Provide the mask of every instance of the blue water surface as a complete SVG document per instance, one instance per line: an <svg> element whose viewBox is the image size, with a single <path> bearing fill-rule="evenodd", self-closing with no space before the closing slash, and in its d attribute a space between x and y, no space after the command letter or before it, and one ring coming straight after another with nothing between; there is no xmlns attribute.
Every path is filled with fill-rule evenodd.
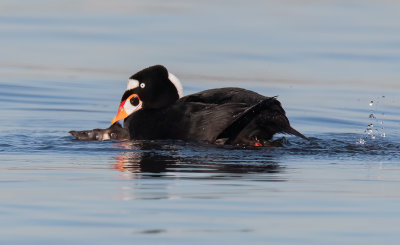
<svg viewBox="0 0 400 245"><path fill-rule="evenodd" d="M6 0L0 3L0 115L0 244L292 244L397 244L400 237L400 69L400 5L395 1L201 1L51 1L19 2ZM217 87L235 86L250 89L267 96L279 96L293 127L309 137L309 141L286 135L276 135L284 143L283 147L265 148L230 146L217 146L200 142L166 141L76 141L67 131L108 127L126 87L127 78L138 70L154 64L162 64L181 79L186 94Z"/></svg>

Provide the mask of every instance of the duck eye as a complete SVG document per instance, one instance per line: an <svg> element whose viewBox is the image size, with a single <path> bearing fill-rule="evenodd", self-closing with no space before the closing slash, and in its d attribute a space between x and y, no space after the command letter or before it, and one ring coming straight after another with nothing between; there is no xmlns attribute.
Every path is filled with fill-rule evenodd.
<svg viewBox="0 0 400 245"><path fill-rule="evenodd" d="M138 106L140 101L139 102L139 98L136 96L135 96L130 99L130 103L134 106Z"/></svg>
<svg viewBox="0 0 400 245"><path fill-rule="evenodd" d="M145 88L145 83L141 83L140 86L141 88Z"/></svg>

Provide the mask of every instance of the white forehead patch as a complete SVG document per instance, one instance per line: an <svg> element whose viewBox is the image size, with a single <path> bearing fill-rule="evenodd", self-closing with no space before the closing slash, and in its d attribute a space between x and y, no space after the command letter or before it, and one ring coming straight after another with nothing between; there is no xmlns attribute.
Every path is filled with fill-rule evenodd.
<svg viewBox="0 0 400 245"><path fill-rule="evenodd" d="M139 81L134 79L129 79L128 82L127 86L127 90L133 89L139 87Z"/></svg>
<svg viewBox="0 0 400 245"><path fill-rule="evenodd" d="M182 85L180 81L176 76L171 73L168 72L168 77L169 79L174 85L177 90L179 97L179 98L183 97L184 93L183 95L183 89Z"/></svg>

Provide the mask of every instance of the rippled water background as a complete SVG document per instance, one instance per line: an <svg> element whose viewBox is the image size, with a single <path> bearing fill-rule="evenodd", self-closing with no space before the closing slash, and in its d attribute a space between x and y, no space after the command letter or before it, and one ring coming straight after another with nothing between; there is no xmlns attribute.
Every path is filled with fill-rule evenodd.
<svg viewBox="0 0 400 245"><path fill-rule="evenodd" d="M44 1L21 2L4 0L0 2L0 114L0 244L314 244L397 244L400 237L400 26L400 4L396 1L177 1ZM311 138L310 143L287 135L284 148L257 148L223 147L204 144L165 141L157 142L82 142L73 140L67 131L107 127L115 112L129 76L142 68L162 63L182 80L186 95L209 88L229 86L246 87L268 96L278 95L294 127Z"/></svg>

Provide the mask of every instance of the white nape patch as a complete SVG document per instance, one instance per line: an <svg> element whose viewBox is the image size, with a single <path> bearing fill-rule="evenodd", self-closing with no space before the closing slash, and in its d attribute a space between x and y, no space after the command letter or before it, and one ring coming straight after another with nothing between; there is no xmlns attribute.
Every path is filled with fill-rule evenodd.
<svg viewBox="0 0 400 245"><path fill-rule="evenodd" d="M182 98L184 94L183 92L183 88L181 83L179 79L174 75L173 74L168 72L168 77L169 79L174 85L177 90L179 97L180 98Z"/></svg>
<svg viewBox="0 0 400 245"><path fill-rule="evenodd" d="M139 87L139 81L135 79L129 79L128 82L127 86L127 90L133 89Z"/></svg>

